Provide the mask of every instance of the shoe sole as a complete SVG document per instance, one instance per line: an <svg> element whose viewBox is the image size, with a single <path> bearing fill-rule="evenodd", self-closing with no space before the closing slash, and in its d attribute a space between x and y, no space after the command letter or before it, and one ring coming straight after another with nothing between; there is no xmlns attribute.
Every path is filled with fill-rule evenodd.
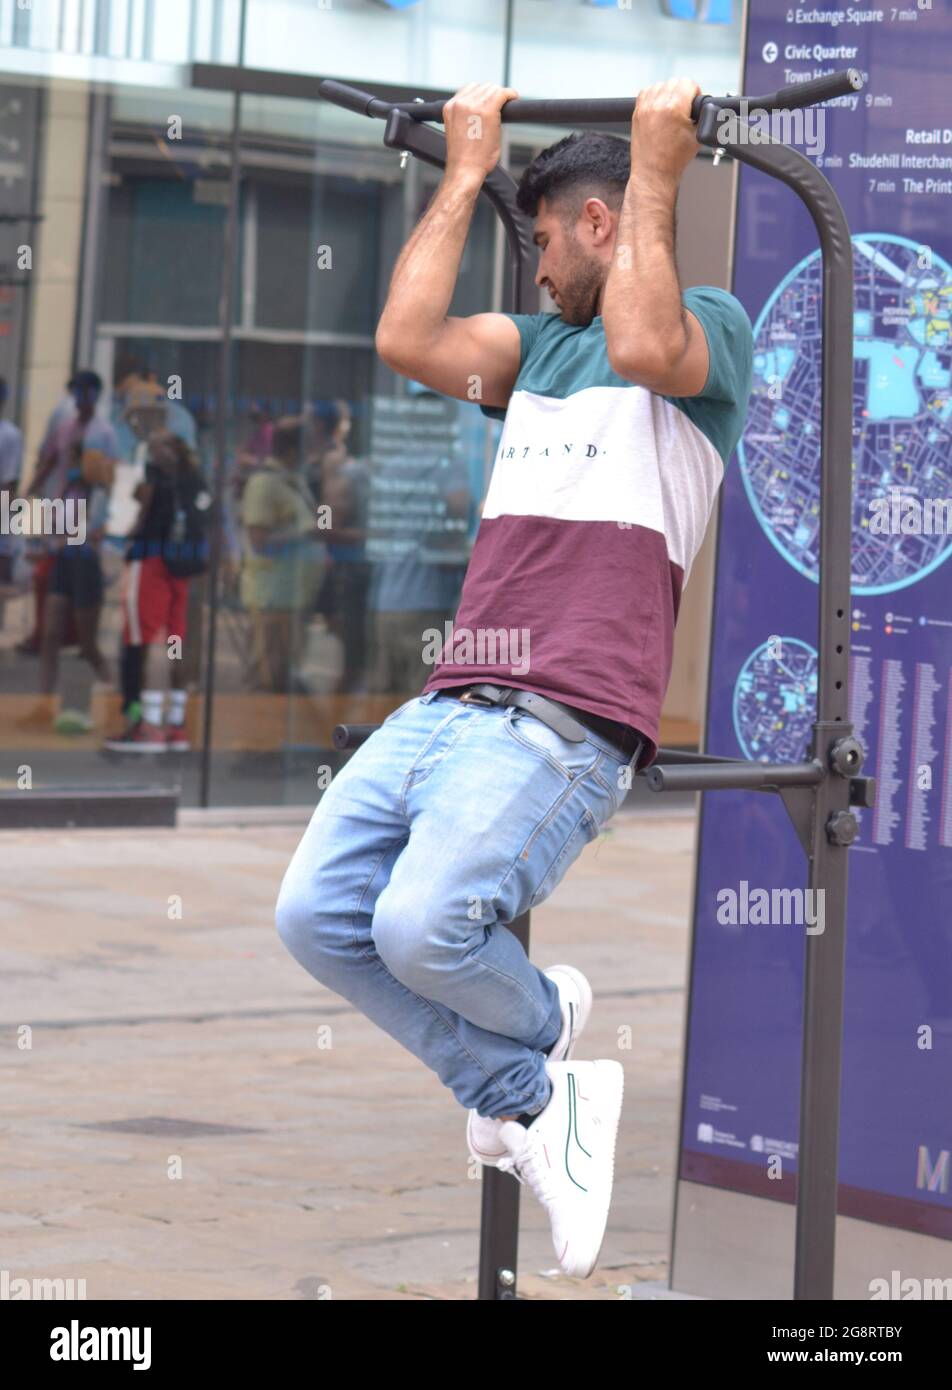
<svg viewBox="0 0 952 1390"><path fill-rule="evenodd" d="M122 752L151 753L167 751L167 744L131 743L113 742L106 740L103 746L110 751Z"/></svg>
<svg viewBox="0 0 952 1390"><path fill-rule="evenodd" d="M575 985L580 997L578 1015L570 1027L569 1036L564 1051L558 1053L557 1044L548 1055L548 1061L567 1061L571 1059L572 1053L580 1035L587 1023L592 1008L593 994L590 984L581 972L570 966L557 965L544 972L550 978L557 972L570 977ZM467 1139L471 1156L486 1166L495 1166L499 1159L505 1156L508 1151L504 1147L496 1150L484 1150L473 1144L470 1132L470 1120L467 1122ZM569 1008L574 1010L571 1003Z"/></svg>

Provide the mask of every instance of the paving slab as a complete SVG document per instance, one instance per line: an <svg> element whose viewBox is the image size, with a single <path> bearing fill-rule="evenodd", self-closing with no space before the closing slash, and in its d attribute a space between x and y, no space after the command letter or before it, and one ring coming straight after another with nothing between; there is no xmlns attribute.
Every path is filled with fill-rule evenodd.
<svg viewBox="0 0 952 1390"><path fill-rule="evenodd" d="M304 824L206 824L195 814L180 829L4 832L0 840L7 888L0 910L0 1220L3 1265L12 1277L84 1278L87 1298L465 1300L475 1298L481 1174L466 1152L464 1111L436 1076L344 1000L313 980L288 954L272 925L275 894ZM666 1285L674 1172L694 834L691 815L619 813L532 918L531 957L541 966L570 961L590 977L596 1002L580 1055L619 1058L627 1074L612 1209L599 1267L588 1280L569 1280L558 1271L544 1211L523 1193L518 1293L533 1300L649 1298Z"/></svg>

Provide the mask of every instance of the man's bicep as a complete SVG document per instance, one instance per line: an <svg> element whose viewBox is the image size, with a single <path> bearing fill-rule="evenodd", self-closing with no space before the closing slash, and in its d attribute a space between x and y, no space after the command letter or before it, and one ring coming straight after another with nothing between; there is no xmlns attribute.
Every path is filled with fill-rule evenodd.
<svg viewBox="0 0 952 1390"><path fill-rule="evenodd" d="M628 360L622 362L615 358L609 358L613 370L625 379L654 393L675 399L691 398L706 392L710 377L710 361L709 340L704 324L694 312L682 300L682 320L684 331L684 345L678 357L664 362L657 366Z"/></svg>
<svg viewBox="0 0 952 1390"><path fill-rule="evenodd" d="M689 307L682 304L686 334L686 345L684 353L665 379L661 393L678 398L685 398L700 395L704 390L710 376L710 347L708 337L703 324Z"/></svg>
<svg viewBox="0 0 952 1390"><path fill-rule="evenodd" d="M521 356L521 337L518 327L509 316L499 313L482 313L466 317L447 317L439 334L427 348L413 356L391 355L390 362L394 369L442 394L477 404L503 407L507 404L520 368Z"/></svg>

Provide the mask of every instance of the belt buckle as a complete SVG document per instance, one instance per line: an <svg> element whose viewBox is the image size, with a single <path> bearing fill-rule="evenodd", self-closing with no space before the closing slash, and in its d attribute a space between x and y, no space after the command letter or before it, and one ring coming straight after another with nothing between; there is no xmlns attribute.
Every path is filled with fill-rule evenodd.
<svg viewBox="0 0 952 1390"><path fill-rule="evenodd" d="M481 707L492 707L492 703L485 695L478 694L469 688L465 688L459 696L460 702L471 703Z"/></svg>

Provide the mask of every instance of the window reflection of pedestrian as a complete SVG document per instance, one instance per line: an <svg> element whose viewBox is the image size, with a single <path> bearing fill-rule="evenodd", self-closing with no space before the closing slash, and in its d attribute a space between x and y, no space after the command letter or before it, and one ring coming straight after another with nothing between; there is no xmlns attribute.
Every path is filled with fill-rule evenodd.
<svg viewBox="0 0 952 1390"><path fill-rule="evenodd" d="M90 680L85 695L76 701L76 709L64 710L56 726L63 732L88 731L93 726L89 708L92 675L105 682L110 680L109 666L98 645L98 631L103 599L103 579L100 555L116 458L115 437L109 424L95 418L95 408L103 385L96 373L80 372L69 383L77 405L76 416L63 419L56 427L31 488L42 497L63 499L65 512L84 509L85 523L81 540L61 534L43 538L49 564L48 585L42 623L40 677L41 700L20 723L22 728L47 728L53 718L61 649L65 642L68 620L73 618L82 658L89 668Z"/></svg>
<svg viewBox="0 0 952 1390"><path fill-rule="evenodd" d="M146 752L185 751L190 747L186 730L187 685L184 652L170 662L168 713L163 719L164 689L147 685L149 649L163 636L186 640L190 578L173 572L170 566L179 546L174 537L176 518L194 503L204 486L196 454L170 430L158 430L149 438L145 477L134 492L141 509L127 546L122 590L123 628L122 669L122 713L127 726L119 737L107 739L105 746L114 751Z"/></svg>
<svg viewBox="0 0 952 1390"><path fill-rule="evenodd" d="M324 441L319 453L321 485L320 501L329 508L331 524L327 532L330 567L320 605L331 632L338 638L342 648L342 667L335 683L335 693L360 692L364 685L367 660L367 598L370 579L370 567L365 551L370 474L367 465L349 452L348 437L353 426L349 403L338 399L323 413Z"/></svg>
<svg viewBox="0 0 952 1390"><path fill-rule="evenodd" d="M251 403L248 412L248 420L247 435L239 450L240 454L250 456L256 465L262 463L272 451L274 425L270 405L266 402L256 400Z"/></svg>
<svg viewBox="0 0 952 1390"><path fill-rule="evenodd" d="M12 501L19 483L22 465L23 437L19 428L9 421L0 418L0 497L6 494L8 505ZM18 547L18 537L0 532L0 591L12 587L14 583L14 562ZM0 378L0 416L3 412L8 396L8 388L5 379ZM4 599L0 592L0 626L2 626Z"/></svg>
<svg viewBox="0 0 952 1390"><path fill-rule="evenodd" d="M38 452L36 468L27 489L29 494L42 498L56 499L62 496L67 474L74 461L74 446L81 438L84 449L97 450L112 461L119 457L115 433L109 423L96 413L103 382L96 372L84 370L76 373L66 385L72 399L68 404L60 402L50 415L45 436ZM39 655L41 647L47 596L56 558L55 547L41 536L28 542L28 557L33 569L35 612L33 632L15 648L21 655ZM79 640L72 614L67 619L67 629L63 637L64 646Z"/></svg>
<svg viewBox="0 0 952 1390"><path fill-rule="evenodd" d="M241 502L249 478L263 466L271 452L275 425L271 402L264 398L255 398L247 405L240 403L241 416L237 430L238 440L233 453L227 456L221 521L221 569L219 579L222 602L231 609L240 605L240 583L243 553L243 535L241 521Z"/></svg>
<svg viewBox="0 0 952 1390"><path fill-rule="evenodd" d="M147 452L147 440L155 430L166 429L183 440L193 450L198 450L198 428L192 412L180 401L170 398L166 388L158 381L156 372L137 358L130 358L125 361L114 386L111 422L116 432L121 458L138 468L140 482Z"/></svg>
<svg viewBox="0 0 952 1390"><path fill-rule="evenodd" d="M240 588L241 600L252 619L255 689L285 693L301 686L300 666L309 617L328 562L323 531L318 529L317 500L302 475L302 423L299 417L285 417L274 424L271 453L247 481L240 501L244 543Z"/></svg>

